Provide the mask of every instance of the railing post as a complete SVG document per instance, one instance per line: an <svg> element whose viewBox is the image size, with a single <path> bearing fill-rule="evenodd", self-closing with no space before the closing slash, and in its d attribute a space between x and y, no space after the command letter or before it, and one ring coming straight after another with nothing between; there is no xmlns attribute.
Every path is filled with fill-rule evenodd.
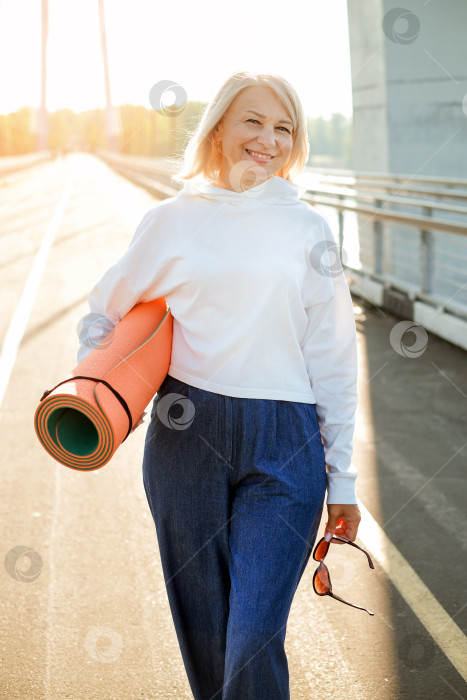
<svg viewBox="0 0 467 700"><path fill-rule="evenodd" d="M344 264L342 250L343 252L344 234L344 213L342 209L338 209L338 227L339 249L339 255L341 264ZM338 197L340 201L343 201L345 195L339 194Z"/></svg>
<svg viewBox="0 0 467 700"><path fill-rule="evenodd" d="M421 233L421 291L426 294L430 294L432 291L433 265L433 238L432 231L420 229ZM423 214L427 216L432 216L432 207L423 206Z"/></svg>
<svg viewBox="0 0 467 700"><path fill-rule="evenodd" d="M383 222L379 219L375 219L373 226L374 236L374 270L376 274L383 274ZM382 205L382 201L376 198L375 203L375 207L381 208Z"/></svg>

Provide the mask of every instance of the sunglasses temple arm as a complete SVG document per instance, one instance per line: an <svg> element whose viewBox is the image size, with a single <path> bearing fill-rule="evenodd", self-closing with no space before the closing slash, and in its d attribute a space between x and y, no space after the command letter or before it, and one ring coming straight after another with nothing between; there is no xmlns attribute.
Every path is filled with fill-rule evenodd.
<svg viewBox="0 0 467 700"><path fill-rule="evenodd" d="M353 542L339 538L340 540L341 541L346 543L358 549L364 553L367 557L370 568L374 569L374 566L370 556L366 551Z"/></svg>
<svg viewBox="0 0 467 700"><path fill-rule="evenodd" d="M350 542L348 543L357 548L364 553L367 557L370 568L374 569L374 565L370 556L366 551L354 543L352 542Z"/></svg>
<svg viewBox="0 0 467 700"><path fill-rule="evenodd" d="M369 615L374 616L374 613L363 607L353 604L338 596L332 592L330 592L327 594L341 602L346 604L350 606L367 612Z"/></svg>

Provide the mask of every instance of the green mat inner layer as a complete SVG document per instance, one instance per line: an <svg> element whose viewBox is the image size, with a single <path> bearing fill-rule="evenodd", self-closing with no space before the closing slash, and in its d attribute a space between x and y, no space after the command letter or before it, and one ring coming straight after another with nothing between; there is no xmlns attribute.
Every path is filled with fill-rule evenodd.
<svg viewBox="0 0 467 700"><path fill-rule="evenodd" d="M51 412L47 420L47 428L50 436L57 446L59 445L55 437L56 431L59 442L67 451L78 456L86 456L92 454L98 446L99 438L97 429L91 420L79 410L71 408L59 408Z"/></svg>

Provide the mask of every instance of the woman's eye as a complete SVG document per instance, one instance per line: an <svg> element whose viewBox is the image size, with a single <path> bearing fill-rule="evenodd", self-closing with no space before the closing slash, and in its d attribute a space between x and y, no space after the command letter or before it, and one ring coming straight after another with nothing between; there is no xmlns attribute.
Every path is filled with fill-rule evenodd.
<svg viewBox="0 0 467 700"><path fill-rule="evenodd" d="M287 127L279 126L275 128L279 129L277 130L282 130L287 133L290 134L291 132ZM249 122L256 124L260 124L261 123L257 120L253 118L251 118L246 120L246 121Z"/></svg>

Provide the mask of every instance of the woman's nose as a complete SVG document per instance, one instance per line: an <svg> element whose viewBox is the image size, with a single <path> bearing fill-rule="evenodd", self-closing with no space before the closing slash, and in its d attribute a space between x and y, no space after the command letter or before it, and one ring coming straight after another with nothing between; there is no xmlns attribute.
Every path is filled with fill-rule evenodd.
<svg viewBox="0 0 467 700"><path fill-rule="evenodd" d="M275 145L276 141L276 135L273 126L264 125L260 132L257 136L257 141L261 144L266 147L270 147Z"/></svg>

